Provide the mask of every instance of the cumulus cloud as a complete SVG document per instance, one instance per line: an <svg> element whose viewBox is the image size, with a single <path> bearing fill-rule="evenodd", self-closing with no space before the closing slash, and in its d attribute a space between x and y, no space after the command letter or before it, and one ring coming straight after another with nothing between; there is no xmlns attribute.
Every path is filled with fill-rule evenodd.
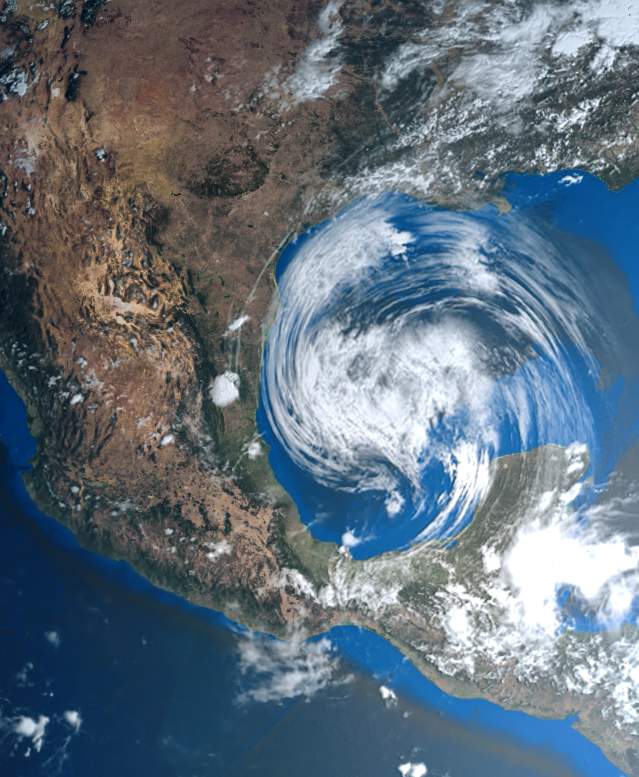
<svg viewBox="0 0 639 777"><path fill-rule="evenodd" d="M390 688L382 684L379 688L379 692L382 699L385 703L387 707L392 707L397 705L397 696L395 692Z"/></svg>
<svg viewBox="0 0 639 777"><path fill-rule="evenodd" d="M27 687L33 685L31 680L30 675L34 669L34 664L28 660L24 665L16 674L16 681L19 687Z"/></svg>
<svg viewBox="0 0 639 777"><path fill-rule="evenodd" d="M385 500L385 505L386 511L389 517L394 517L400 513L404 505L404 499L398 491L394 490L390 492Z"/></svg>
<svg viewBox="0 0 639 777"><path fill-rule="evenodd" d="M354 534L350 529L343 533L341 540L342 546L349 549L356 546L361 543L362 540Z"/></svg>
<svg viewBox="0 0 639 777"><path fill-rule="evenodd" d="M47 642L56 648L59 648L61 644L61 638L58 632L54 630L49 631L45 632L44 636Z"/></svg>
<svg viewBox="0 0 639 777"><path fill-rule="evenodd" d="M82 723L82 718L78 710L67 710L63 713L63 717L66 723L76 732L80 730Z"/></svg>
<svg viewBox="0 0 639 777"><path fill-rule="evenodd" d="M227 371L222 374L217 376L212 382L209 389L209 394L211 399L216 406L223 408L228 406L236 401L239 397L239 391L240 379L238 374L230 371Z"/></svg>
<svg viewBox="0 0 639 777"><path fill-rule="evenodd" d="M399 764L398 770L403 777L425 777L428 772L426 765L422 762L417 763L409 762Z"/></svg>
<svg viewBox="0 0 639 777"><path fill-rule="evenodd" d="M342 535L341 540L341 547L346 550L349 550L363 543L374 539L374 534L358 534L352 529L348 528Z"/></svg>
<svg viewBox="0 0 639 777"><path fill-rule="evenodd" d="M250 319L249 315L242 314L231 322L228 326L225 334L231 334L240 330Z"/></svg>
<svg viewBox="0 0 639 777"><path fill-rule="evenodd" d="M310 698L328 686L343 684L350 681L352 677L341 672L339 659L330 640L325 637L318 640L304 640L301 635L294 635L291 639L279 640L253 634L239 641L240 670L244 687L239 697L240 702L278 702L299 697Z"/></svg>
<svg viewBox="0 0 639 777"><path fill-rule="evenodd" d="M221 541L216 543L210 542L205 544L205 548L207 549L206 558L212 561L216 561L223 556L228 555L232 552L232 544L226 540Z"/></svg>
<svg viewBox="0 0 639 777"><path fill-rule="evenodd" d="M254 460L258 458L263 455L263 451L261 443L257 440L252 440L247 446L246 451L249 459Z"/></svg>
<svg viewBox="0 0 639 777"><path fill-rule="evenodd" d="M31 740L33 747L36 752L40 752L44 743L46 729L50 719L44 715L39 715L37 720L31 717L25 716L20 716L16 718L13 724L13 733L21 739L27 739Z"/></svg>

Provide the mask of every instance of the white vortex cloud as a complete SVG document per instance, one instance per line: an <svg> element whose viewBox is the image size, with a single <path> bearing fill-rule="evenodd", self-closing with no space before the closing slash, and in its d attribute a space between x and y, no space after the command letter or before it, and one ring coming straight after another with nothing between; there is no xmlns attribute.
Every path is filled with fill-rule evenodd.
<svg viewBox="0 0 639 777"><path fill-rule="evenodd" d="M262 386L264 404L271 427L293 461L324 485L350 492L379 492L385 499L388 515L428 512L432 519L423 537L454 531L490 486L490 460L510 444L523 448L541 442L589 439L592 421L562 348L564 340L571 341L585 363L591 358L585 345L585 294L551 245L527 223L485 214L459 214L408 204L399 197L360 201L302 242L280 280L280 308L269 337ZM505 428L512 431L514 441L503 440ZM407 490L412 494L412 504L404 504Z"/></svg>

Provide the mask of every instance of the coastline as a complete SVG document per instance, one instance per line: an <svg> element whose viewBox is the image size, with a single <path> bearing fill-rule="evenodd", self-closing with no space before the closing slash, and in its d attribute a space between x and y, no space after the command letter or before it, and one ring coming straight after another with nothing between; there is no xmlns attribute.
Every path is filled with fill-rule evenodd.
<svg viewBox="0 0 639 777"><path fill-rule="evenodd" d="M145 595L150 595L197 617L219 624L237 634L247 634L257 628L256 635L263 634L285 639L291 635L284 632L264 631L263 624L255 623L235 612L225 612L213 606L210 600L194 597L190 592L177 590L167 581L158 582L153 575L153 567L147 575L144 565L137 565L129 559L115 556L82 540L65 522L47 514L33 498L33 493L21 477L27 495L39 516L37 520L39 527L51 536L49 541L59 542L61 533L65 534L63 544L71 553L79 551L111 576ZM474 703L494 705L506 715L510 712L520 715L529 715L562 725L567 722L578 729L580 724L565 720L571 716L570 709L554 715L546 708L522 709L521 705L512 707L491 701L470 684L448 677L423 660L417 651L375 622L364 618L338 618L336 623L327 623L325 627L306 635L307 639L321 636L330 638L343 629L365 629L372 636L378 636L398 651L397 666L404 665L404 656L424 680L452 699ZM542 746L547 735L542 728L536 736L527 736L513 723L511 729L506 719L500 725L516 739ZM307 528L296 517L293 525L312 541L305 544L307 548L324 544L311 538ZM569 759L580 751L573 741L566 749L556 751ZM364 664L365 670L374 672L376 667ZM410 688L402 688L403 692L411 694ZM370 638L363 636L365 643ZM399 551L391 555L400 555Z"/></svg>

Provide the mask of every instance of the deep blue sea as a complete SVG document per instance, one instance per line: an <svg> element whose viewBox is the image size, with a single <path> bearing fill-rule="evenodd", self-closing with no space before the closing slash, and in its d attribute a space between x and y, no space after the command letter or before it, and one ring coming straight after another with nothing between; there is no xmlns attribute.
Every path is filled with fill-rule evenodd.
<svg viewBox="0 0 639 777"><path fill-rule="evenodd" d="M357 628L337 628L328 633L337 661L332 681L312 696L266 702L246 701L246 692L266 679L241 672L241 654L249 635L221 615L193 606L150 585L125 564L110 561L80 548L70 533L37 510L22 487L21 476L35 450L27 425L24 407L5 379L0 377L0 593L2 665L0 672L0 774L6 777L57 774L67 777L149 775L177 777L256 775L267 777L300 774L310 777L379 777L397 775L400 764L423 762L434 777L612 777L620 774L593 745L571 728L570 721L542 721L481 701L452 699L426 680L383 639ZM531 210L552 229L597 243L619 269L618 283L627 282L636 307L639 300L639 269L637 265L639 186L634 184L612 194L596 178L585 176L579 184L565 186L559 174L545 177L509 176L505 193L515 208ZM599 451L593 460L593 475L602 482L638 435L636 408L630 398L637 387L631 372L592 389ZM338 540L354 513L316 522L317 503L334 497L315 491L274 443L270 458L277 476L293 496L316 537ZM48 717L41 744L25 728L24 718L37 722ZM385 705L378 688L383 684L397 693L397 703ZM392 525L393 536L385 544L401 545L411 538ZM297 243L284 251L278 272L294 259ZM263 433L272 442L262 414L259 419ZM375 521L373 507L365 521Z"/></svg>

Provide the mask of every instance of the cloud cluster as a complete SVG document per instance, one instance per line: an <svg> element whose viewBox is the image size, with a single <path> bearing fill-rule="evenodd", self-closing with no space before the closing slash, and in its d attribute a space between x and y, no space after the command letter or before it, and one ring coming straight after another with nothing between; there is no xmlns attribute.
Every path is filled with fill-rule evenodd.
<svg viewBox="0 0 639 777"><path fill-rule="evenodd" d="M342 672L334 647L328 638L306 641L299 633L284 641L255 634L241 639L238 645L239 655L239 666L242 677L242 690L239 696L239 702L279 702L300 697L308 699L329 686L343 684L351 681L352 677Z"/></svg>
<svg viewBox="0 0 639 777"><path fill-rule="evenodd" d="M398 770L403 777L425 777L429 771L423 762L407 762L399 765Z"/></svg>
<svg viewBox="0 0 639 777"><path fill-rule="evenodd" d="M40 754L47 759L46 763L53 766L61 766L69 756L68 750L73 738L79 734L83 721L79 710L65 709L60 715L56 713L42 714L28 714L23 711L17 714L17 710L12 710L0 710L0 740L8 743L13 755L21 754L24 758L30 758L34 754Z"/></svg>
<svg viewBox="0 0 639 777"><path fill-rule="evenodd" d="M338 41L343 29L339 13L342 0L330 0L320 13L317 23L320 35L309 45L300 58L295 71L285 83L285 91L296 103L315 100L324 95L335 82L341 68L341 62L337 55Z"/></svg>
<svg viewBox="0 0 639 777"><path fill-rule="evenodd" d="M437 595L431 618L440 625L446 641L436 652L426 651L427 657L445 674L475 678L488 670L494 681L509 678L587 696L595 696L607 716L634 732L639 721L639 646L634 609L639 599L639 548L609 520L616 506L604 503L577 509L572 503L577 491L572 488L544 496L505 548L484 547L482 570L476 570L467 578L452 573L450 581Z"/></svg>
<svg viewBox="0 0 639 777"><path fill-rule="evenodd" d="M49 717L40 714L37 719L27 716L21 715L14 720L12 730L16 737L20 739L26 739L31 741L33 748L36 752L40 752L44 743L45 735L47 727L50 721Z"/></svg>

